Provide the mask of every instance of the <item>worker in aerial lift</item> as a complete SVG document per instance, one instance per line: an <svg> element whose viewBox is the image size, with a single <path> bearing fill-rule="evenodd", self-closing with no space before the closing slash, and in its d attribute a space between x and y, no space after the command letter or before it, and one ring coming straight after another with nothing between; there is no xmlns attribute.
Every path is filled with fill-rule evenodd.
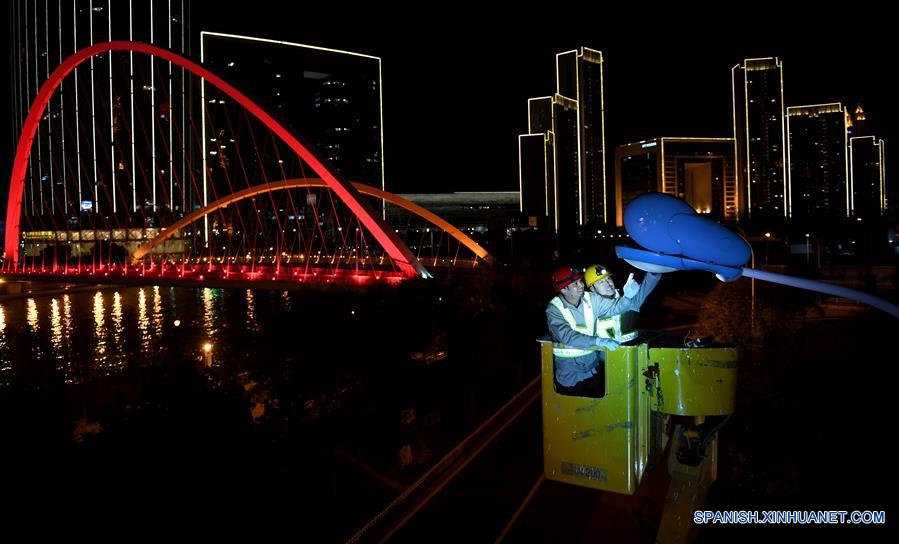
<svg viewBox="0 0 899 544"><path fill-rule="evenodd" d="M631 272L623 287L623 296L630 299L635 299L639 296L639 300L635 300L636 308L620 313L608 316L598 316L597 321L595 335L605 338L610 338L622 341L623 329L632 330L636 321L634 312L638 311L645 299L658 283L661 274L648 273L644 279L645 289L634 278L634 274ZM609 269L599 264L595 264L587 267L584 277L585 287L592 293L604 298L617 299L622 296L616 288Z"/></svg>
<svg viewBox="0 0 899 544"><path fill-rule="evenodd" d="M558 294L551 299L546 309L547 324L553 341L567 347L553 347L555 377L559 394L599 397L604 394L604 358L603 352L584 348L601 347L607 350L614 350L620 345L616 340L596 335L597 319L607 318L632 310L638 310L647 296L659 281L661 275L648 273L642 285L638 285L633 297L623 297L605 296L591 292L585 293L584 272L568 267L559 267L552 274L553 287ZM633 293L633 285L627 291Z"/></svg>

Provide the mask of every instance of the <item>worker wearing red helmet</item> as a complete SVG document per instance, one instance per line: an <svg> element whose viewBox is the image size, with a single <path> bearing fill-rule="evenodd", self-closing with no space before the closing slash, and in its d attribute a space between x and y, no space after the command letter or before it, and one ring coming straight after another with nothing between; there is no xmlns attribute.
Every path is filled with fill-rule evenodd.
<svg viewBox="0 0 899 544"><path fill-rule="evenodd" d="M598 336L596 328L597 319L617 315L630 310L638 310L647 295L658 282L660 275L649 273L634 297L606 297L591 292L585 293L584 274L579 270L569 267L559 267L552 274L553 287L558 294L551 299L546 309L547 322L553 341L564 346L554 346L555 376L558 391L563 394L579 396L601 396L604 391L604 354L594 348L600 347L606 350L615 350L620 345L614 339Z"/></svg>

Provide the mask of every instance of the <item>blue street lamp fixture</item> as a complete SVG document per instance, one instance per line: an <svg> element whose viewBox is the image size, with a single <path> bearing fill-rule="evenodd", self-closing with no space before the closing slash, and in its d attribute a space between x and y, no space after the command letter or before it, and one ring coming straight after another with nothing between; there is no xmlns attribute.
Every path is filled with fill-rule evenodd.
<svg viewBox="0 0 899 544"><path fill-rule="evenodd" d="M697 214L693 208L681 200L670 195L659 193L648 193L635 198L624 211L624 225L631 238L644 249L616 246L616 254L635 267L644 271L665 273L680 270L703 270L711 272L721 281L733 281L743 276L856 300L873 306L899 318L899 307L884 300L859 291L822 282L744 267L751 257L751 248L744 239L717 222ZM771 234L766 232L766 244Z"/></svg>

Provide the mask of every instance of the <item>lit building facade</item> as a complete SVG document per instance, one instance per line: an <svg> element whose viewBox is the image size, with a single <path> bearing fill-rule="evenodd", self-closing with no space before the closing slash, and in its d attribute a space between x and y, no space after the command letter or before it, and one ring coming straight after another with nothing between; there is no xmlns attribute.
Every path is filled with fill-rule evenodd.
<svg viewBox="0 0 899 544"><path fill-rule="evenodd" d="M684 200L700 213L709 214L716 219L737 220L736 162L734 152L734 138L679 138L663 137L619 146L615 153L616 225L623 226L623 211L634 198L648 192L659 192L673 195Z"/></svg>
<svg viewBox="0 0 899 544"><path fill-rule="evenodd" d="M737 213L740 218L767 219L788 217L789 186L786 165L786 146L783 89L783 63L775 57L766 58L748 59L732 68L732 90L735 157L737 162Z"/></svg>
<svg viewBox="0 0 899 544"><path fill-rule="evenodd" d="M201 59L207 67L241 90L245 90L264 107L276 115L312 146L347 179L384 189L384 172L382 128L381 59L370 55L294 43L212 32L201 32Z"/></svg>
<svg viewBox="0 0 899 544"><path fill-rule="evenodd" d="M182 182L189 176L186 157L193 152L193 144L176 136L186 130L192 99L183 69L145 55L105 53L85 61L63 80L50 102L35 137L26 177L22 212L27 230L28 217L44 215L61 230L115 215L117 224L143 228L158 228L158 213L181 215L199 196ZM13 52L10 79L15 143L37 92L53 70L73 53L94 44L117 39L151 44L185 55L191 55L189 0L134 0L127 2L73 0L41 2L17 0L10 3L10 39ZM156 130L138 131L140 115L159 121Z"/></svg>
<svg viewBox="0 0 899 544"><path fill-rule="evenodd" d="M866 125L866 116L862 106L859 103L854 110L850 112L847 122L847 131L850 137L867 136Z"/></svg>
<svg viewBox="0 0 899 544"><path fill-rule="evenodd" d="M528 103L528 133L519 136L519 169L522 213L532 218L543 215L555 232L570 231L588 223L611 224L614 220L614 188L606 182L604 135L603 61L601 52L586 47L556 55L556 91L552 96L530 99Z"/></svg>
<svg viewBox="0 0 899 544"><path fill-rule="evenodd" d="M852 194L850 201L853 216L866 220L873 220L887 213L887 194L885 170L885 145L884 141L873 136L850 137L849 143L850 183Z"/></svg>
<svg viewBox="0 0 899 544"><path fill-rule="evenodd" d="M850 216L852 192L850 185L848 161L847 110L839 103L787 107L789 181L791 188L789 204L790 216L797 221L817 221Z"/></svg>
<svg viewBox="0 0 899 544"><path fill-rule="evenodd" d="M552 124L553 97L532 98L528 102L528 134L519 135L519 174L520 210L523 215L529 218L529 224L536 226L541 222L538 218L555 218L555 185L554 150Z"/></svg>

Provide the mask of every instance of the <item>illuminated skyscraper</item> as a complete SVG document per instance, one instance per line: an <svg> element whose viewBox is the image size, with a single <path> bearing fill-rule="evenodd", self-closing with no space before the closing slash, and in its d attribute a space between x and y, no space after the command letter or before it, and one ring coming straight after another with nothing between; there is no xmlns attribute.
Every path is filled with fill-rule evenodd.
<svg viewBox="0 0 899 544"><path fill-rule="evenodd" d="M604 141L603 63L601 52L584 47L556 55L556 92L553 96L531 99L528 108L528 134L519 136L520 178L522 197L522 212L528 215L546 215L555 232L572 231L578 226L592 221L610 225L614 220L614 189L606 183Z"/></svg>
<svg viewBox="0 0 899 544"><path fill-rule="evenodd" d="M849 149L850 165L850 186L852 190L852 197L850 201L853 215L864 220L872 220L886 213L887 207L887 197L885 173L885 146L884 141L873 136L850 137Z"/></svg>
<svg viewBox="0 0 899 544"><path fill-rule="evenodd" d="M788 217L789 184L786 170L783 86L783 76L782 63L775 57L745 60L732 68L733 119L737 170L737 210L740 218L764 219Z"/></svg>
<svg viewBox="0 0 899 544"><path fill-rule="evenodd" d="M605 169L604 136L603 60L601 52L582 47L578 50L558 54L556 58L557 94L574 101L576 109L577 161L578 182L577 187L578 209L578 223L583 224L598 219L603 225L614 221L611 208L612 194L606 183Z"/></svg>
<svg viewBox="0 0 899 544"><path fill-rule="evenodd" d="M859 103L855 109L851 112L847 121L848 125L848 132L850 137L867 136L866 131L866 116L862 107Z"/></svg>
<svg viewBox="0 0 899 544"><path fill-rule="evenodd" d="M248 91L255 99L289 125L349 180L384 189L381 92L381 58L363 54L294 43L212 32L201 32L201 59L211 70L239 88Z"/></svg>
<svg viewBox="0 0 899 544"><path fill-rule="evenodd" d="M665 137L618 146L615 151L615 173L617 225L623 226L623 211L634 198L648 192L661 192L675 196L684 200L700 213L708 214L717 219L736 220L736 184L734 150L734 140L730 138L678 138Z"/></svg>
<svg viewBox="0 0 899 544"><path fill-rule="evenodd" d="M195 196L180 182L188 177L185 156L191 153L191 142L180 142L177 133L184 133L191 103L190 91L185 86L185 70L145 55L129 55L121 66L110 52L83 62L64 80L48 104L47 111L36 136L25 181L24 215L49 214L61 208L51 187L72 187L77 194L64 193L64 198L80 206L84 215L143 211L127 215L136 227L155 226L155 214L160 207L181 214ZM109 0L16 0L9 4L12 49L11 82L14 142L17 138L38 90L54 69L72 54L91 45L112 40L127 40L151 44L190 56L190 0L113 2ZM138 126L140 116L159 120L159 130L142 131L123 128Z"/></svg>
<svg viewBox="0 0 899 544"><path fill-rule="evenodd" d="M819 221L841 217L848 217L851 211L851 189L849 185L847 122L847 110L839 103L788 107L787 114L789 180L792 189L789 203L791 216L798 221Z"/></svg>
<svg viewBox="0 0 899 544"><path fill-rule="evenodd" d="M537 219L555 217L555 185L554 150L552 126L552 97L531 98L528 102L528 134L519 135L519 154L520 210L522 214L530 218L531 226L536 226L541 222ZM555 228L555 222L551 225Z"/></svg>

